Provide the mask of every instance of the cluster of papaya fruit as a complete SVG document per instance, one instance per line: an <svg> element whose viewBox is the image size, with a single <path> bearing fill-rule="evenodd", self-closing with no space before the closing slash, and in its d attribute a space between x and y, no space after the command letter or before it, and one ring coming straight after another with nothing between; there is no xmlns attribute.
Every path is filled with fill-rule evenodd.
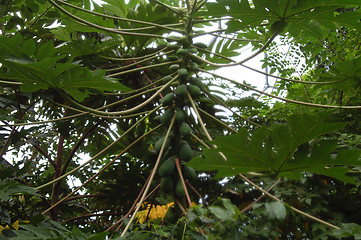
<svg viewBox="0 0 361 240"><path fill-rule="evenodd" d="M190 161L193 156L193 151L190 145L192 128L188 123L186 111L189 109L189 102L193 99L198 98L201 94L202 89L205 87L203 83L197 76L199 66L192 55L198 53L198 48L206 48L206 44L200 43L192 44L192 39L188 36L182 36L175 44L169 43L166 48L175 50L175 55L168 56L168 61L176 61L176 64L170 65L170 70L177 75L178 82L163 98L162 103L165 110L163 114L159 117L161 124L168 127L174 115L175 117L174 125L172 132L168 138L162 137L155 144L154 149L158 154L165 140L164 156L163 160L158 170L159 175L161 178L160 186L161 190L167 193L174 193L176 197L181 198L185 196L185 191L176 166L176 161L180 161L182 174L183 178L189 180L196 179L197 175L194 169L181 163ZM163 83L170 81L174 77L168 76L163 78Z"/></svg>

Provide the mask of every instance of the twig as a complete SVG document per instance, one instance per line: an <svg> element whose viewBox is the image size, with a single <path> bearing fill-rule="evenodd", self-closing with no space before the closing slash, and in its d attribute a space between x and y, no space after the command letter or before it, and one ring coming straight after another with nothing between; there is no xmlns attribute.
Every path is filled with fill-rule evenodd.
<svg viewBox="0 0 361 240"><path fill-rule="evenodd" d="M254 204L260 201L265 195L263 194L257 198L254 202L248 205L248 206L241 210L241 213L243 213L251 209L253 204ZM278 179L270 188L265 191L269 192L270 191L279 183L281 179ZM238 194L240 193L236 192L234 193Z"/></svg>
<svg viewBox="0 0 361 240"><path fill-rule="evenodd" d="M122 215L123 213L107 212L103 212L105 213L99 213L89 214L73 217L65 220L61 223L64 223L75 220L82 218L84 218L96 216L101 216L118 215Z"/></svg>
<svg viewBox="0 0 361 240"><path fill-rule="evenodd" d="M107 164L95 174L91 177L85 182L80 186L78 187L65 197L60 200L53 205L42 213L43 215L45 214L56 206L65 201L66 200L80 189L86 185L90 182L96 177L104 171L110 166L121 156L130 148L139 141L149 134L155 130L159 128L159 126L158 126L137 139L130 144L120 153L115 157ZM64 173L63 177L65 175ZM43 186L47 184L42 185Z"/></svg>
<svg viewBox="0 0 361 240"><path fill-rule="evenodd" d="M205 205L207 208L209 205L207 202L200 194L187 180L186 183L194 192L198 197L202 199L202 201Z"/></svg>
<svg viewBox="0 0 361 240"><path fill-rule="evenodd" d="M138 195L136 199L133 203L133 204L129 210L127 214L126 214L120 219L106 230L106 232L111 230L112 229L117 225L120 223L121 223L116 230L117 231L119 230L123 223L123 219L129 216L134 209L141 196L142 195L147 184L149 180L150 176L151 175L149 175L146 181Z"/></svg>
<svg viewBox="0 0 361 240"><path fill-rule="evenodd" d="M186 215L187 214L185 209L184 209L182 205L176 197L174 200L175 202L178 206L184 215Z"/></svg>
<svg viewBox="0 0 361 240"><path fill-rule="evenodd" d="M287 204L292 210L303 215L305 215L304 216L316 221L333 228L336 229L340 229L340 228L332 224L315 217L304 212L291 206ZM271 194L261 188L246 177L244 175L240 174L239 175L239 176L251 185L269 197L283 204L285 204L283 201Z"/></svg>
<svg viewBox="0 0 361 240"><path fill-rule="evenodd" d="M162 86L159 90L146 100L140 104L132 108L123 111L113 112L98 111L98 110L90 108L79 103L74 100L66 94L64 93L60 90L58 92L61 96L71 103L78 107L82 110L87 111L91 113L98 114L106 116L110 116L128 114L138 110L148 104L165 89L171 85L178 77L178 75L177 75L166 84Z"/></svg>
<svg viewBox="0 0 361 240"><path fill-rule="evenodd" d="M38 145L34 143L35 144L32 144L35 149L48 159L48 161L52 164L54 168L56 168L56 164L55 163L51 158L51 156L50 156Z"/></svg>
<svg viewBox="0 0 361 240"><path fill-rule="evenodd" d="M345 106L331 105L327 105L311 103L294 100L281 97L271 94L265 92L257 89L245 84L241 83L229 78L213 73L207 71L202 69L198 69L201 71L217 77L222 78L229 81L241 86L247 88L251 90L270 97L278 99L283 101L297 104L302 105L315 107L328 108L350 109L361 109L361 106Z"/></svg>
<svg viewBox="0 0 361 240"><path fill-rule="evenodd" d="M53 183L59 181L69 175L77 171L95 159L106 151L112 147L126 135L131 131L141 122L145 119L153 112L159 109L161 107L159 106L157 107L147 115L142 118L132 126L123 133L119 138L114 141L109 145L99 152L94 156L93 157L77 167L66 173L58 178L51 181L35 188L37 190L52 184Z"/></svg>

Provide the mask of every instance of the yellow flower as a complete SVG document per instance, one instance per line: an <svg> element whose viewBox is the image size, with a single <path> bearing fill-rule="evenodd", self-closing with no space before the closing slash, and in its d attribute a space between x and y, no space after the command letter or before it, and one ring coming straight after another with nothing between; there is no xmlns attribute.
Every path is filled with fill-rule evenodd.
<svg viewBox="0 0 361 240"><path fill-rule="evenodd" d="M5 229L10 229L9 225L7 225L4 227L0 225L0 234L2 234L2 231Z"/></svg>
<svg viewBox="0 0 361 240"><path fill-rule="evenodd" d="M139 223L142 224L145 222L149 211L149 215L147 221L150 221L155 219L160 218L163 220L169 207L173 206L174 204L174 202L172 202L166 205L159 205L155 206L147 203L144 203L144 208L146 205L146 210L140 211L137 213L136 217Z"/></svg>
<svg viewBox="0 0 361 240"><path fill-rule="evenodd" d="M19 228L19 220L15 221L12 225L12 229L13 228L16 230L20 229Z"/></svg>

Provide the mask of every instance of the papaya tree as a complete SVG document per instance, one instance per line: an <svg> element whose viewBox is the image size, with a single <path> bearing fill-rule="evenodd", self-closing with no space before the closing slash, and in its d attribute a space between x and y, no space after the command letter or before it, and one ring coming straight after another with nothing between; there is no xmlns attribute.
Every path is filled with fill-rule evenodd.
<svg viewBox="0 0 361 240"><path fill-rule="evenodd" d="M1 137L0 238L9 239L126 239L323 239L360 238L360 211L356 208L360 195L359 109L360 49L360 2L355 0L273 0L216 0L182 0L105 0L101 2L89 0L15 0L0 4L0 31ZM253 67L248 62L265 53L262 70ZM253 70L256 81L245 80L245 70ZM222 74L229 69L236 72L231 78ZM259 86L265 77L267 81L265 90ZM243 50L250 47L253 53L246 55Z"/></svg>

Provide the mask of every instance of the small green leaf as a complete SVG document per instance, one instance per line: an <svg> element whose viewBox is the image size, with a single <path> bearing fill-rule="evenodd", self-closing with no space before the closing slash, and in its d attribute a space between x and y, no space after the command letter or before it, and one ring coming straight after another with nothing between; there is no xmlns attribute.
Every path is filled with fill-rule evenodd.
<svg viewBox="0 0 361 240"><path fill-rule="evenodd" d="M231 217L226 209L215 206L212 206L208 208L210 211L212 213L219 219L223 221L227 221L232 219L232 215Z"/></svg>
<svg viewBox="0 0 361 240"><path fill-rule="evenodd" d="M272 219L276 219L283 220L287 214L285 206L281 203L277 201L278 202L265 203L266 212L268 216Z"/></svg>

